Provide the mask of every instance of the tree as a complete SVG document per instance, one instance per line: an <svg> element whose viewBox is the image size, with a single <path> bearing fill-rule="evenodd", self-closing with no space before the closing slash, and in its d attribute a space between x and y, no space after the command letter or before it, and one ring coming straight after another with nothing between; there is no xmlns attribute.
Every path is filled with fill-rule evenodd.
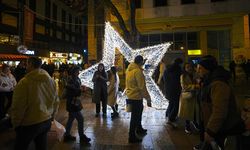
<svg viewBox="0 0 250 150"><path fill-rule="evenodd" d="M129 26L130 30L128 30L128 27L126 25L124 20L118 10L115 6L111 1L112 0L104 0L104 5L105 3L106 8L110 9L112 15L114 15L117 19L120 27L123 33L124 38L127 43L129 43L131 47L136 48L139 46L139 36L140 34L136 27L136 20L135 22L136 11L135 0L129 0L127 1L129 5L129 11L130 9L129 18Z"/></svg>

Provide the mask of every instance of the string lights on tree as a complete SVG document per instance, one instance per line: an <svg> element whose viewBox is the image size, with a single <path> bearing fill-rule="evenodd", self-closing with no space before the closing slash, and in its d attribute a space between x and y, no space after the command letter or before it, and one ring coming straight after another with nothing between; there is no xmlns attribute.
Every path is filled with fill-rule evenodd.
<svg viewBox="0 0 250 150"><path fill-rule="evenodd" d="M138 55L142 55L146 61L143 67L144 69L144 73L146 82L146 86L151 98L152 102L152 107L160 109L167 108L168 102L164 96L161 91L152 78L152 76L156 68L171 44L169 42L153 46L151 46L139 49L132 49L114 29L109 22L106 22L105 27L104 44L103 55L102 60L98 63L82 71L79 76L83 85L93 89L93 85L92 78L94 73L97 69L99 63L103 63L105 67L105 70L109 70L113 66L115 62L115 50L118 49L128 62L133 62L134 58ZM125 91L118 93L118 100L117 100L119 105L124 106L126 98Z"/></svg>

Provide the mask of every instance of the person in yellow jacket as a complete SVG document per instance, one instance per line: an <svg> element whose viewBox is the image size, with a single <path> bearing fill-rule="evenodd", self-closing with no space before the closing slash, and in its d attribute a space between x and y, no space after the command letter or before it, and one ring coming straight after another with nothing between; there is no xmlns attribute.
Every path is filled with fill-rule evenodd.
<svg viewBox="0 0 250 150"><path fill-rule="evenodd" d="M150 97L146 88L145 77L143 73L143 69L141 68L144 63L143 56L139 55L135 57L134 62L134 63L129 64L129 65L126 72L126 92L127 98L128 96L127 102L131 107L131 116L129 132L129 143L137 143L143 141L137 137L135 133L145 135L147 131L147 130L142 128L141 122L143 109L143 98L147 98L147 104L150 108L151 106L151 101Z"/></svg>
<svg viewBox="0 0 250 150"><path fill-rule="evenodd" d="M30 57L28 60L27 69L27 73L18 83L15 89L14 89L12 106L11 107L11 120L16 132L16 137L15 150L24 150L28 149L30 143L34 139L36 149L40 149L47 150L47 134L50 129L51 125L51 120L54 116L58 108L59 101L57 93L56 86L55 82L46 71L40 68L42 63L40 58L34 57Z"/></svg>

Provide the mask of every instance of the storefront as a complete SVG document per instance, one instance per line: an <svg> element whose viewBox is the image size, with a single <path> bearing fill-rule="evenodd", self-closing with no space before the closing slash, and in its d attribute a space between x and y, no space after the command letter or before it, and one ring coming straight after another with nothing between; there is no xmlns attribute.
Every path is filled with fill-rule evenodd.
<svg viewBox="0 0 250 150"><path fill-rule="evenodd" d="M74 53L69 53L68 62L68 64L82 64L83 60L83 58L80 54Z"/></svg>
<svg viewBox="0 0 250 150"><path fill-rule="evenodd" d="M11 66L15 67L21 62L19 61L25 60L29 57L25 55L11 54L0 54L0 66L3 64L7 64Z"/></svg>
<svg viewBox="0 0 250 150"><path fill-rule="evenodd" d="M67 63L68 55L67 53L50 52L50 58L43 58L42 60L48 63L54 63L57 69L58 69L61 64L64 63L66 64Z"/></svg>

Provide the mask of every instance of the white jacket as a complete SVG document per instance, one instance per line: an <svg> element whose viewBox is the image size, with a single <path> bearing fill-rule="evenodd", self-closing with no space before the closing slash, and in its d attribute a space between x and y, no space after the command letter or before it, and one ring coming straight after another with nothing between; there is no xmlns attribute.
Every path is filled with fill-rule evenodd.
<svg viewBox="0 0 250 150"><path fill-rule="evenodd" d="M14 127L31 125L43 122L51 118L55 113L57 111L59 102L55 82L44 69L36 69L26 74L18 83L14 91L11 112L11 117Z"/></svg>
<svg viewBox="0 0 250 150"><path fill-rule="evenodd" d="M15 86L16 86L17 83L15 78L11 73L9 74L4 74L2 71L0 74L0 92L8 92L13 91Z"/></svg>

